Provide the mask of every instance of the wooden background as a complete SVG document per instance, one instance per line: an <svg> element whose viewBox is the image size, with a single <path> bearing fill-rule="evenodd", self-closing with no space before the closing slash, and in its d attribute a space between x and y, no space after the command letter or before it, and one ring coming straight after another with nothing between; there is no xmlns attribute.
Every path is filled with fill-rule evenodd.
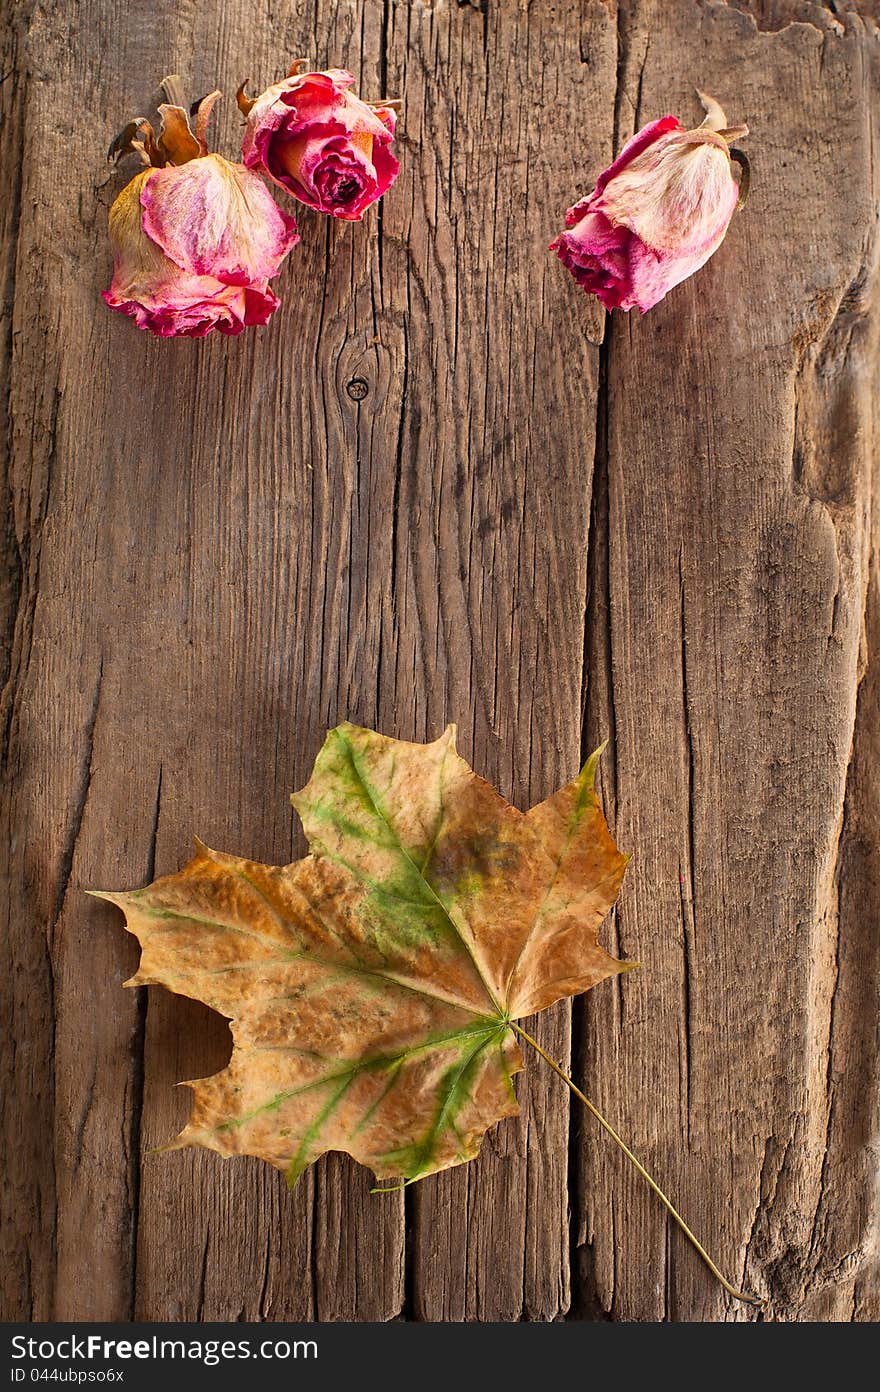
<svg viewBox="0 0 880 1392"><path fill-rule="evenodd" d="M0 1275L7 1319L732 1320L757 1317L719 1290L635 1174L541 1065L519 1080L523 1116L492 1131L477 1162L388 1197L369 1196L370 1174L329 1156L289 1195L276 1171L203 1153L150 1154L182 1124L189 1095L172 1084L222 1067L230 1044L223 1020L161 990L122 991L137 956L118 913L85 897L83 887L133 887L184 862L194 833L232 852L281 863L303 850L287 794L305 780L326 728L344 717L413 740L459 722L462 752L521 807L548 795L606 737L600 789L620 845L636 853L604 942L644 968L542 1018L537 1029L670 1191L731 1277L769 1297L762 1319L880 1319L877 1206L880 596L872 529L872 395L877 357L877 9L869 4L615 0L144 0L17 0L2 62L3 423L10 464L0 539L3 666L2 917L4 1220ZM169 70L183 74L191 96L224 87L215 147L232 156L241 130L232 95L242 77L264 86L296 56L353 69L365 97L403 95L399 182L359 226L298 212L302 238L277 285L285 303L268 327L232 340L154 342L98 299L110 276L105 218L121 180L103 161L108 140ZM753 195L710 265L646 316L604 316L545 250L563 215L634 128L670 110L696 124L699 85L752 127Z"/></svg>

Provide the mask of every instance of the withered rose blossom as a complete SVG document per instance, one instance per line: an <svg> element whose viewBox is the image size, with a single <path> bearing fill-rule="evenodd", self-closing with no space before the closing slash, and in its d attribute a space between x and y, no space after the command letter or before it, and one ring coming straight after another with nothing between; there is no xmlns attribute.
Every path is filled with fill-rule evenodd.
<svg viewBox="0 0 880 1392"><path fill-rule="evenodd" d="M245 166L263 173L303 203L325 214L348 220L359 220L368 206L381 197L397 176L399 165L390 149L397 118L391 103L367 104L349 90L356 79L344 69L300 73L300 62L294 63L287 78L270 87L254 100L246 97L244 83L238 93L239 106L248 119L241 152Z"/></svg>
<svg viewBox="0 0 880 1392"><path fill-rule="evenodd" d="M715 100L700 93L707 117L699 127L686 131L676 117L669 115L648 124L626 144L617 159L599 177L593 192L566 212L566 229L550 245L585 291L596 295L606 308L647 310L659 302L669 290L699 269L722 243L733 213L746 194L748 169L745 157L729 148L732 140L749 134L747 125L729 127L723 110ZM742 165L742 179L738 184L732 169L732 158Z"/></svg>
<svg viewBox="0 0 880 1392"><path fill-rule="evenodd" d="M213 93L199 105L194 132L182 106L161 106L162 125L157 139L147 121L132 122L110 149L112 154L135 149L149 164L120 192L109 213L109 233L114 255L114 273L105 301L157 336L202 337L215 328L226 334L238 334L248 325L265 324L280 302L267 284L299 238L294 219L280 210L260 178L243 167L207 151L204 135L210 109L219 94Z"/></svg>

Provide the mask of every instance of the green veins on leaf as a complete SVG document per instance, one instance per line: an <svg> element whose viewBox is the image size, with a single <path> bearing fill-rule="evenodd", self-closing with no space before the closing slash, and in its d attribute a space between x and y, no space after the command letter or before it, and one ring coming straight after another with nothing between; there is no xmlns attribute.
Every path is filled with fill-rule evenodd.
<svg viewBox="0 0 880 1392"><path fill-rule="evenodd" d="M201 1145L226 1155L254 1154L284 1171L292 1182L326 1150L346 1151L381 1177L414 1180L474 1158L487 1127L518 1111L511 1078L522 1066L515 1022L627 968L597 945L597 929L615 900L627 861L614 844L594 794L595 754L575 780L524 815L510 805L455 752L453 727L429 745L404 743L346 724L329 733L306 787L294 797L312 853L288 867L271 867L209 850L199 843L196 856L182 871L135 892L102 895L122 908L143 952L131 985L158 984L205 1003L230 1019L234 1043L230 1064L214 1077L195 1081L191 1120L172 1146Z"/></svg>

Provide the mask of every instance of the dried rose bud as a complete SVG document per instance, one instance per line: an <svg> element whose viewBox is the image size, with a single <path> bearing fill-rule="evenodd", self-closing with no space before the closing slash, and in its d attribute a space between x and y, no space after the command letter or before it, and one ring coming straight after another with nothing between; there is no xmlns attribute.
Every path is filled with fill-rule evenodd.
<svg viewBox="0 0 880 1392"><path fill-rule="evenodd" d="M390 151L397 115L390 104L368 104L348 90L355 83L352 74L340 69L300 73L296 62L285 80L273 85L253 101L246 96L243 83L237 99L247 121L242 150L245 166L264 173L300 201L321 212L346 220L359 220L367 207L381 197L396 178L400 166Z"/></svg>
<svg viewBox="0 0 880 1392"><path fill-rule="evenodd" d="M287 253L299 240L294 219L281 211L257 175L208 151L204 137L209 111L219 93L213 93L198 106L194 131L182 106L161 105L162 123L158 139L147 121L132 121L111 146L111 156L134 150L149 164L120 192L109 213L109 233L114 255L114 277L103 297L109 306L133 317L138 326L162 337L179 336L203 337L213 329L236 335L248 324L265 324L280 302L268 285Z"/></svg>
<svg viewBox="0 0 880 1392"><path fill-rule="evenodd" d="M729 127L720 104L700 93L707 117L697 129L685 130L675 116L666 116L642 128L626 145L612 165L601 174L592 193L566 212L566 229L550 245L584 290L597 296L607 309L638 307L643 313L661 300L669 290L701 268L722 242L734 211L745 195L748 167L743 154L729 149L730 141L748 134L748 126ZM732 158L743 167L740 184L733 175Z"/></svg>

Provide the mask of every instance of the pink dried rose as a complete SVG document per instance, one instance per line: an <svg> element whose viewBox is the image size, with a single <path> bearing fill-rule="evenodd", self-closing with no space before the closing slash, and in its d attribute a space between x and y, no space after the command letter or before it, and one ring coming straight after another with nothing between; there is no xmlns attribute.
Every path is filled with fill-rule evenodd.
<svg viewBox="0 0 880 1392"><path fill-rule="evenodd" d="M157 138L148 122L139 119L129 124L111 147L111 156L135 150L149 166L136 175L115 200L109 215L109 233L114 256L114 271L110 288L102 295L108 305L134 318L137 326L161 337L181 336L202 337L214 329L226 334L238 334L248 325L265 324L280 302L268 285L291 248L299 241L294 219L279 209L259 176L206 150L205 131L210 110L220 93L213 93L198 105L194 131L182 106L161 105L162 124Z"/></svg>
<svg viewBox="0 0 880 1392"><path fill-rule="evenodd" d="M723 240L732 216L747 191L748 165L742 153L730 150L730 141L748 134L747 125L729 127L723 110L715 100L699 93L707 115L700 127L686 131L675 116L666 116L647 125L629 141L612 165L601 174L592 193L566 212L566 229L550 245L586 292L595 294L606 308L648 310L707 261ZM733 175L732 160L741 165L740 183Z"/></svg>
<svg viewBox="0 0 880 1392"><path fill-rule="evenodd" d="M380 198L398 176L399 164L390 151L396 119L393 103L366 103L349 90L356 79L344 69L300 73L300 60L292 66L286 79L272 86L255 99L248 99L243 83L238 94L238 103L247 120L242 153L246 167L262 172L306 205L334 217L359 221L367 207Z"/></svg>

